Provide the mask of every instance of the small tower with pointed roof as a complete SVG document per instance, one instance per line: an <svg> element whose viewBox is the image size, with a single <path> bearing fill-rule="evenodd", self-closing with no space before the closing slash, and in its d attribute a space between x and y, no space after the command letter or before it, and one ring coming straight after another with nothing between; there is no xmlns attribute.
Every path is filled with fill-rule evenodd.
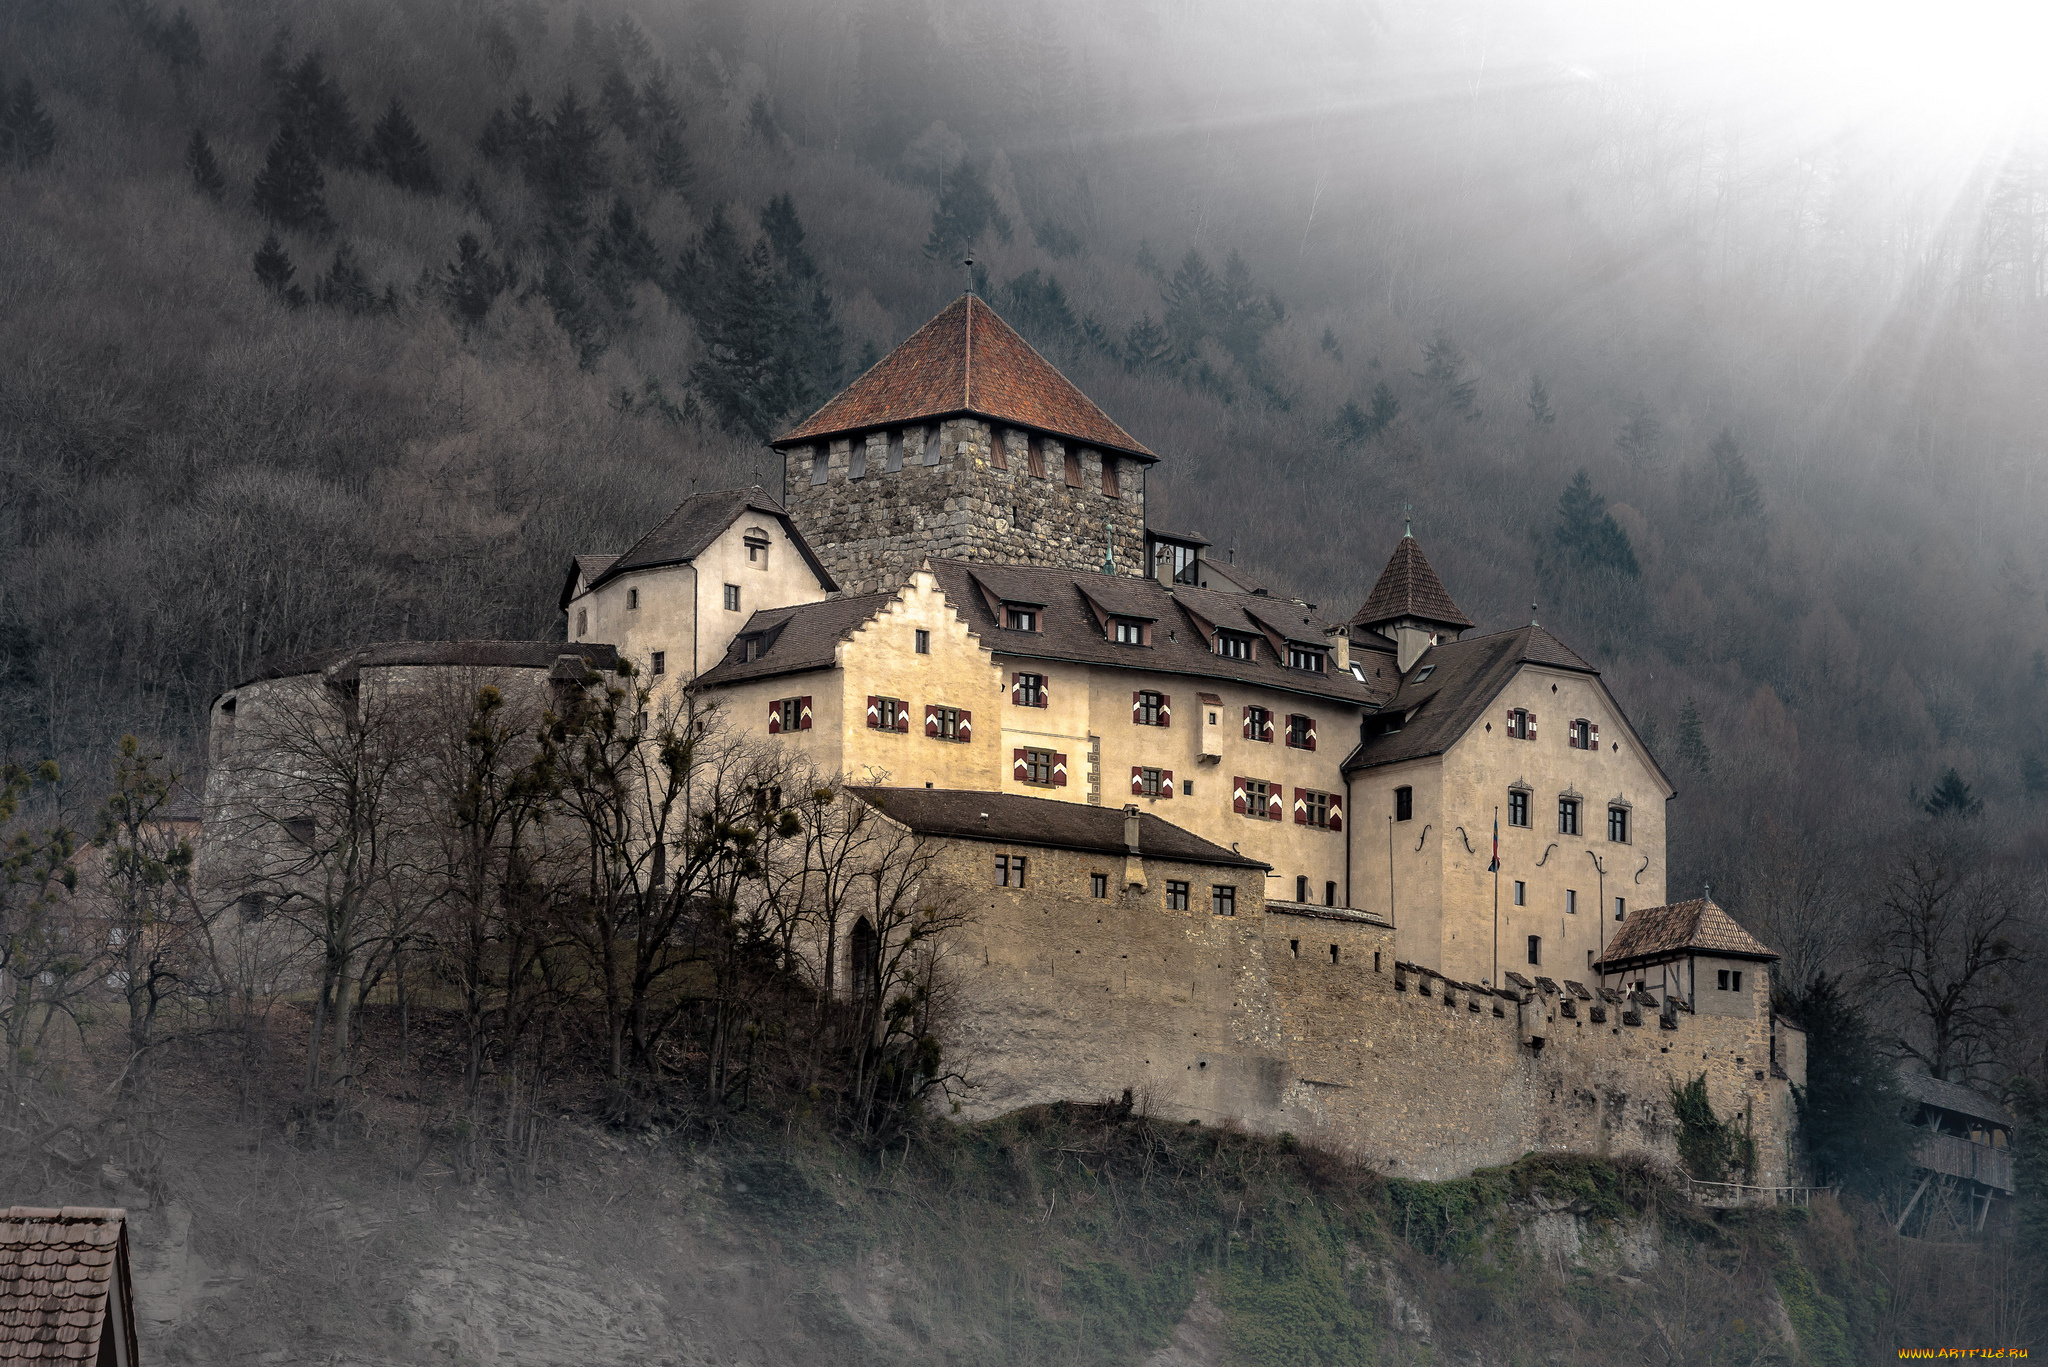
<svg viewBox="0 0 2048 1367"><path fill-rule="evenodd" d="M1116 574L1145 574L1145 472L1158 458L1112 420L1003 321L986 302L971 294L957 299L829 402L772 443L785 460L785 505L841 585L857 593L902 583L926 556L1097 571L1103 570L1105 537Z"/></svg>
<svg viewBox="0 0 2048 1367"><path fill-rule="evenodd" d="M1398 669L1404 674L1430 646L1454 639L1474 625L1453 600L1412 534L1412 527L1404 526L1404 535L1368 597L1348 625L1388 637L1396 643Z"/></svg>

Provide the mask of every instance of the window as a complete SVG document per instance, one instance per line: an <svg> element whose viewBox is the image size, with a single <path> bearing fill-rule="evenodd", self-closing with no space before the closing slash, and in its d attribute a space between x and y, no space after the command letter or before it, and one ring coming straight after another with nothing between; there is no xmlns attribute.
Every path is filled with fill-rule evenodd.
<svg viewBox="0 0 2048 1367"><path fill-rule="evenodd" d="M1325 905L1333 907L1337 905L1337 884L1333 881L1327 881L1325 891Z"/></svg>
<svg viewBox="0 0 2048 1367"><path fill-rule="evenodd" d="M1113 621L1113 638L1118 645L1142 645L1144 631L1142 623L1133 620L1120 618Z"/></svg>
<svg viewBox="0 0 2048 1367"><path fill-rule="evenodd" d="M1245 738L1257 741L1270 741L1272 728L1272 715L1268 709L1255 705L1246 707Z"/></svg>
<svg viewBox="0 0 2048 1367"><path fill-rule="evenodd" d="M1627 808L1615 806L1608 809L1607 838L1611 841L1621 843L1629 843L1629 812Z"/></svg>
<svg viewBox="0 0 2048 1367"><path fill-rule="evenodd" d="M639 606L639 598L637 588L629 588L627 595L627 606L628 610L637 610Z"/></svg>
<svg viewBox="0 0 2048 1367"><path fill-rule="evenodd" d="M1738 970L1731 973L1731 990L1737 992L1743 991L1742 983L1743 973Z"/></svg>
<svg viewBox="0 0 2048 1367"><path fill-rule="evenodd" d="M1716 989L1722 991L1728 991L1730 975L1729 970L1717 970L1717 978Z"/></svg>
<svg viewBox="0 0 2048 1367"><path fill-rule="evenodd" d="M1738 992L1742 990L1742 971L1717 970L1717 990Z"/></svg>
<svg viewBox="0 0 2048 1367"><path fill-rule="evenodd" d="M1572 798L1560 798L1558 804L1558 833L1570 836L1577 836L1580 832L1580 801Z"/></svg>
<svg viewBox="0 0 2048 1367"><path fill-rule="evenodd" d="M1180 787L1180 791L1183 796L1193 796L1193 778L1187 778L1182 781Z"/></svg>
<svg viewBox="0 0 2048 1367"><path fill-rule="evenodd" d="M1213 885L1212 890L1212 914L1218 916L1233 917L1235 913L1235 887L1231 885Z"/></svg>
<svg viewBox="0 0 2048 1367"><path fill-rule="evenodd" d="M963 732L962 721L964 714L961 709L941 706L935 706L928 710L928 734L947 741L958 741L968 739Z"/></svg>
<svg viewBox="0 0 2048 1367"><path fill-rule="evenodd" d="M1287 744L1289 748L1316 750L1317 733L1314 719L1304 714L1290 714L1288 718L1287 733Z"/></svg>
<svg viewBox="0 0 2048 1367"><path fill-rule="evenodd" d="M1027 860L1025 856L997 856L995 860L996 887L1024 888Z"/></svg>
<svg viewBox="0 0 2048 1367"><path fill-rule="evenodd" d="M1256 819L1267 819L1270 815L1272 785L1266 781L1247 778L1243 784L1246 797L1246 814Z"/></svg>
<svg viewBox="0 0 2048 1367"><path fill-rule="evenodd" d="M926 629L915 629L914 640L915 653L928 655L930 651L930 632Z"/></svg>
<svg viewBox="0 0 2048 1367"><path fill-rule="evenodd" d="M866 436L857 435L849 440L849 480L862 480L867 473L868 445Z"/></svg>
<svg viewBox="0 0 2048 1367"><path fill-rule="evenodd" d="M1009 629L1025 631L1038 631L1038 614L1034 608L1008 607L1005 611L1004 625Z"/></svg>
<svg viewBox="0 0 2048 1367"><path fill-rule="evenodd" d="M1421 667L1415 674L1411 682L1418 684L1426 680L1432 675L1435 668L1435 664L1429 664Z"/></svg>
<svg viewBox="0 0 2048 1367"><path fill-rule="evenodd" d="M1516 906L1522 906L1526 904L1526 883L1522 880L1514 880L1512 894L1512 904Z"/></svg>
<svg viewBox="0 0 2048 1367"><path fill-rule="evenodd" d="M651 655L651 673L656 676L665 675L665 651L653 651Z"/></svg>
<svg viewBox="0 0 2048 1367"><path fill-rule="evenodd" d="M1041 708L1047 706L1048 699L1045 676L1034 673L1018 673L1013 675L1012 702L1020 706Z"/></svg>
<svg viewBox="0 0 2048 1367"><path fill-rule="evenodd" d="M1148 726L1162 726L1162 709L1164 698L1161 693L1153 691L1141 691L1137 693L1134 721L1138 724Z"/></svg>
<svg viewBox="0 0 2048 1367"><path fill-rule="evenodd" d="M1166 893L1167 909L1172 910L1185 911L1189 909L1189 896L1190 884L1185 881L1175 881L1169 880L1166 885Z"/></svg>
<svg viewBox="0 0 2048 1367"><path fill-rule="evenodd" d="M758 634L749 634L743 638L743 655L745 660L750 662L758 658L761 652L762 637Z"/></svg>
<svg viewBox="0 0 2048 1367"><path fill-rule="evenodd" d="M1300 794L1302 824L1325 829L1329 828L1332 798L1330 794L1303 790Z"/></svg>
<svg viewBox="0 0 2048 1367"><path fill-rule="evenodd" d="M1319 648L1290 644L1288 650L1288 663L1290 668L1312 672L1324 672L1324 651Z"/></svg>
<svg viewBox="0 0 2048 1367"><path fill-rule="evenodd" d="M1162 791L1162 771L1157 768L1140 767L1139 772L1138 794L1148 797L1159 797Z"/></svg>
<svg viewBox="0 0 2048 1367"><path fill-rule="evenodd" d="M1079 450L1068 446L1064 451L1064 482L1069 488L1080 488L1083 484L1081 460Z"/></svg>
<svg viewBox="0 0 2048 1367"><path fill-rule="evenodd" d="M829 466L829 453L826 447L815 448L812 458L810 483L813 487L822 486L827 483Z"/></svg>
<svg viewBox="0 0 2048 1367"><path fill-rule="evenodd" d="M580 639L587 633L587 609L579 608L576 617L576 637Z"/></svg>
<svg viewBox="0 0 2048 1367"><path fill-rule="evenodd" d="M1614 920L1618 922L1625 920L1625 901L1624 897L1616 896L1614 900L1613 908Z"/></svg>
<svg viewBox="0 0 2048 1367"><path fill-rule="evenodd" d="M1216 638L1215 651L1217 655L1225 658L1249 661L1255 659L1255 648L1252 638L1237 634L1219 631Z"/></svg>
<svg viewBox="0 0 2048 1367"><path fill-rule="evenodd" d="M1105 453L1101 458L1101 488L1104 495L1111 498L1120 497L1116 458Z"/></svg>
<svg viewBox="0 0 2048 1367"><path fill-rule="evenodd" d="M648 731L648 712L640 709L635 716L635 734L645 736Z"/></svg>
<svg viewBox="0 0 2048 1367"><path fill-rule="evenodd" d="M904 432L900 429L888 431L886 438L885 472L900 472L904 462Z"/></svg>
<svg viewBox="0 0 2048 1367"><path fill-rule="evenodd" d="M1413 796L1412 787L1402 785L1394 790L1395 820L1402 822L1411 820L1413 815Z"/></svg>
<svg viewBox="0 0 2048 1367"><path fill-rule="evenodd" d="M1508 806L1510 826L1526 828L1530 826L1530 793L1511 789Z"/></svg>
<svg viewBox="0 0 2048 1367"><path fill-rule="evenodd" d="M1050 785L1053 781L1054 753L1049 750L1028 748L1023 751L1026 782Z"/></svg>
<svg viewBox="0 0 2048 1367"><path fill-rule="evenodd" d="M1590 733L1590 722L1585 719L1574 719L1568 725L1568 747L1583 750L1591 748Z"/></svg>
<svg viewBox="0 0 2048 1367"><path fill-rule="evenodd" d="M1577 915L1576 890L1567 889L1565 895L1565 910L1568 915Z"/></svg>
<svg viewBox="0 0 2048 1367"><path fill-rule="evenodd" d="M1308 901L1309 878L1305 875L1297 875L1295 901L1303 903Z"/></svg>
<svg viewBox="0 0 2048 1367"><path fill-rule="evenodd" d="M769 786L754 789L754 808L757 814L763 816L780 810L783 805L780 786Z"/></svg>
<svg viewBox="0 0 2048 1367"><path fill-rule="evenodd" d="M780 716L780 729L785 732L801 729L802 718L801 707L803 700L798 696L779 701L778 705Z"/></svg>
<svg viewBox="0 0 2048 1367"><path fill-rule="evenodd" d="M935 425L923 428L923 463L928 466L935 466L939 464L941 456L940 428Z"/></svg>
<svg viewBox="0 0 2048 1367"><path fill-rule="evenodd" d="M1541 936L1531 935L1527 937L1527 964L1534 966L1541 966Z"/></svg>
<svg viewBox="0 0 2048 1367"><path fill-rule="evenodd" d="M723 602L724 610L736 612L740 610L740 586L733 584L725 584L723 588Z"/></svg>
<svg viewBox="0 0 2048 1367"><path fill-rule="evenodd" d="M1534 740L1534 719L1528 711L1519 708L1510 710L1508 714L1507 734L1510 739Z"/></svg>
<svg viewBox="0 0 2048 1367"><path fill-rule="evenodd" d="M907 730L907 703L903 700L884 697L870 697L867 722L869 728L890 731Z"/></svg>
<svg viewBox="0 0 2048 1367"><path fill-rule="evenodd" d="M1098 872L1090 874L1091 896L1098 899L1105 899L1108 895L1108 874Z"/></svg>
<svg viewBox="0 0 2048 1367"><path fill-rule="evenodd" d="M1035 477L1044 477L1046 473L1042 438L1034 434L1026 435L1027 461L1028 473Z"/></svg>
<svg viewBox="0 0 2048 1367"><path fill-rule="evenodd" d="M769 543L763 539L750 537L745 540L749 567L760 570L767 570L769 561Z"/></svg>

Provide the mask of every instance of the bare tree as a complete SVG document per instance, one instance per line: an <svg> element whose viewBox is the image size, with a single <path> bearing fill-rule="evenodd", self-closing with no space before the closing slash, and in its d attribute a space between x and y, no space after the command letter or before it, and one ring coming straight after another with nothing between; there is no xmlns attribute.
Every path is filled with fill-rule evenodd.
<svg viewBox="0 0 2048 1367"><path fill-rule="evenodd" d="M1890 860L1879 896L1879 920L1871 967L1876 983L1897 990L1901 1018L1895 1037L1900 1053L1921 1063L1933 1078L1967 1081L1974 1070L1992 1061L2008 1031L2018 986L2011 974L2026 960L2022 939L2035 899L2033 886L1961 832L1938 825L1914 833Z"/></svg>
<svg viewBox="0 0 2048 1367"><path fill-rule="evenodd" d="M24 1071L33 1064L53 1025L61 1018L82 1031L82 1001L103 955L89 937L78 934L69 893L76 887L75 834L62 822L37 825L23 816L22 803L39 784L54 785L60 776L56 764L47 761L32 770L12 762L0 769L0 830L15 825L0 846L0 1027L4 1027L7 1055L5 1067L10 1090L24 1105Z"/></svg>

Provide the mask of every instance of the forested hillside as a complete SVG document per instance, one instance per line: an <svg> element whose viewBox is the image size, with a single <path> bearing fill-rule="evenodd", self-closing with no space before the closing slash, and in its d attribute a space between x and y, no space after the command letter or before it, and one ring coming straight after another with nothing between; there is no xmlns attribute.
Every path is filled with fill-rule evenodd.
<svg viewBox="0 0 2048 1367"><path fill-rule="evenodd" d="M752 3L10 0L0 6L0 420L4 749L20 759L54 755L90 794L126 731L191 751L208 697L272 655L372 638L557 634L556 588L572 552L616 550L689 489L780 478L761 438L820 400L971 283L1153 450L1154 520L1201 531L1273 583L1345 614L1363 598L1412 504L1417 534L1463 606L1489 629L1538 616L1601 666L1677 780L1673 889L1708 882L1809 968L1849 965L1870 869L1953 768L1952 802L2025 850L2048 787L2048 551L2038 533L2048 172L2024 139L1934 165L1873 135L1785 127L1777 111L1646 75L1588 71L1540 10L1293 4L1247 28L1221 3Z"/></svg>

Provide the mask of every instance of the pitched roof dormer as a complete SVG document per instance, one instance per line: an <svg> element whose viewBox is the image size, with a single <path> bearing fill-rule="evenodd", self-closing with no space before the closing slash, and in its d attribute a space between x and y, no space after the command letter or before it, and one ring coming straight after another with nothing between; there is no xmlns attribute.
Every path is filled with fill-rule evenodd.
<svg viewBox="0 0 2048 1367"><path fill-rule="evenodd" d="M1453 640L1474 625L1452 599L1410 531L1405 532L1366 601L1349 623L1387 637L1397 643L1399 669L1403 674L1425 650L1443 640Z"/></svg>

